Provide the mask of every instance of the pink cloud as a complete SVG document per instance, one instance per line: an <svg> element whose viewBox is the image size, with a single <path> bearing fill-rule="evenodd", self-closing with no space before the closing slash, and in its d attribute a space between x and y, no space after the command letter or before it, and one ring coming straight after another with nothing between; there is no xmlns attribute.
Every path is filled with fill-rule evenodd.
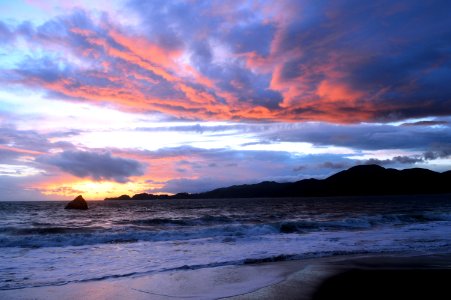
<svg viewBox="0 0 451 300"><path fill-rule="evenodd" d="M181 118L209 120L256 120L295 121L316 120L343 123L380 120L389 115L399 118L449 114L447 90L445 79L450 71L445 66L450 59L439 49L446 49L446 45L436 46L446 34L446 19L436 26L434 22L424 22L438 38L427 35L416 36L393 20L397 17L405 19L406 24L411 24L416 11L409 6L389 5L383 10L364 3L356 4L360 14L354 16L344 3L303 3L294 1L227 3L203 1L190 3L168 2L159 6L152 3L132 2L128 8L138 16L135 26L125 25L107 13L100 17L81 10L75 10L69 15L54 18L41 26L23 25L5 33L23 37L32 53L36 47L50 63L36 54L13 70L6 70L1 82L46 90L50 97L73 101L89 101L99 104L109 104L123 110L145 112L158 112ZM375 26L374 19L381 20L381 28ZM429 43L418 43L420 39Z"/></svg>

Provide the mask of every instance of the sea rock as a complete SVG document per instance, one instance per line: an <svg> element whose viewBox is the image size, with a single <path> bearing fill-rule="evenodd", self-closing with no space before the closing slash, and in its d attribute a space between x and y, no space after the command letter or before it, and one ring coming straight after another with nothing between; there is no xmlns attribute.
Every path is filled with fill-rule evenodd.
<svg viewBox="0 0 451 300"><path fill-rule="evenodd" d="M66 205L65 209L72 209L87 210L88 208L88 207L87 203L81 195L80 195Z"/></svg>

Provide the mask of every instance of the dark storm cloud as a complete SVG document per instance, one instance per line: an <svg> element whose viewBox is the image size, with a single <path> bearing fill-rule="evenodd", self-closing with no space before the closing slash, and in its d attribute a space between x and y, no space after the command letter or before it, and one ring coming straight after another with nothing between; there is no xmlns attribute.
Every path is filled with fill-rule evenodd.
<svg viewBox="0 0 451 300"><path fill-rule="evenodd" d="M323 123L304 123L302 124L295 124L275 125L265 130L255 133L264 141L307 142L318 146L325 145L330 145L346 147L365 150L390 149L415 149L426 151L438 144L451 145L451 131L449 127L445 126L434 127L422 126L403 126L364 124L352 125L338 125Z"/></svg>
<svg viewBox="0 0 451 300"><path fill-rule="evenodd" d="M130 176L139 176L144 174L144 165L135 160L117 157L113 157L110 153L101 153L82 151L64 151L64 152L54 155L39 158L40 162L55 166L64 171L78 177L89 177L95 180L113 180L117 182L128 182Z"/></svg>
<svg viewBox="0 0 451 300"><path fill-rule="evenodd" d="M374 1L347 1L326 1L306 3L298 1L292 3L291 7L300 11L299 18L293 18L280 35L278 47L281 56L290 51L298 52L282 65L278 84L282 87L287 83L297 82L305 87L296 95L308 101L304 94L314 97L322 83L326 83L323 94L336 102L347 97L336 92L345 91L358 92L354 103L347 101L351 108L357 103L356 114L367 111L371 119L387 121L412 117L422 117L432 115L449 115L451 107L451 86L446 83L451 74L451 28L451 22L447 12L451 7L449 1ZM315 107L322 111L321 103Z"/></svg>
<svg viewBox="0 0 451 300"><path fill-rule="evenodd" d="M405 156L397 156L390 159L384 159L386 160L377 159L373 158L359 163L371 165L371 164L375 164L383 166L383 165L402 164L413 164L423 162L426 160L420 156L411 156L413 157Z"/></svg>
<svg viewBox="0 0 451 300"><path fill-rule="evenodd" d="M369 164L387 165L396 164L410 164L412 165L417 163L421 163L438 159L445 159L451 157L451 144L437 144L432 146L430 150L426 151L420 155L402 156L396 156L390 159L383 159L385 160L377 159L370 159L366 161L357 161L358 163Z"/></svg>
<svg viewBox="0 0 451 300"><path fill-rule="evenodd" d="M401 126L430 126L445 125L449 125L449 123L448 121L444 121L438 120L436 121L422 121L406 123L401 124Z"/></svg>
<svg viewBox="0 0 451 300"><path fill-rule="evenodd" d="M298 166L294 168L293 169L294 172L299 172L304 170L307 168L304 166Z"/></svg>
<svg viewBox="0 0 451 300"><path fill-rule="evenodd" d="M447 158L451 156L451 145L449 144L445 146L439 146L434 150L428 151L423 154L425 160L431 160L443 158Z"/></svg>
<svg viewBox="0 0 451 300"><path fill-rule="evenodd" d="M342 170L347 168L350 166L349 163L337 162L325 162L319 165L320 168L331 169L340 169Z"/></svg>

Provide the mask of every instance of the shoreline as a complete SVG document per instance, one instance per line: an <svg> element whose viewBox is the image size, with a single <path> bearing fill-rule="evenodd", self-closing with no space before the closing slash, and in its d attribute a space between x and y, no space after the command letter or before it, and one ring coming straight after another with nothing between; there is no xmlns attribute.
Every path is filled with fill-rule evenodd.
<svg viewBox="0 0 451 300"><path fill-rule="evenodd" d="M330 257L313 261L304 268L289 275L281 282L244 294L223 298L237 300L268 299L302 300L312 299L316 300L323 299L417 299L419 295L421 299L442 299L441 295L449 295L448 284L451 277L451 252L431 254L390 254L376 255L372 254Z"/></svg>
<svg viewBox="0 0 451 300"><path fill-rule="evenodd" d="M450 271L447 275L451 275L451 254L447 253L423 254L395 254L386 254L347 255L278 262L270 262L233 266L227 266L189 270L158 273L144 276L73 283L57 286L32 287L12 290L0 290L0 298L11 299L100 299L231 299L239 300L252 299L311 299L314 292L326 279L336 276L348 270L361 270L365 271L384 270L403 270L410 274L412 270L445 270ZM367 272L366 276L375 273Z"/></svg>

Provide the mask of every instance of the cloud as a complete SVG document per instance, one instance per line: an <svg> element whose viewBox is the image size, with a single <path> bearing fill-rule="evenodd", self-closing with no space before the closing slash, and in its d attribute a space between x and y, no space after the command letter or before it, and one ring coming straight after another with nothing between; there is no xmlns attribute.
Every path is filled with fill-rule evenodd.
<svg viewBox="0 0 451 300"><path fill-rule="evenodd" d="M449 20L441 10L442 6L450 7L446 1L423 2L419 1L384 1L376 3L357 1L324 1L307 4L300 2L291 2L289 6L293 11L300 13L280 29L274 43L274 61L277 57L282 63L277 64L271 82L272 88L281 91L284 96L284 106L292 107L299 117L316 115L316 119L347 122L370 120L386 121L411 117L419 117L431 115L449 115L450 111L443 106L449 104L449 88L442 85L449 71L450 57L448 52L443 50L449 47L448 39L450 35ZM424 31L419 32L415 29L419 21ZM421 22L416 16L423 15Z"/></svg>
<svg viewBox="0 0 451 300"><path fill-rule="evenodd" d="M447 121L436 120L432 121L422 121L406 123L401 124L401 126L430 126L445 125L449 125L449 122Z"/></svg>
<svg viewBox="0 0 451 300"><path fill-rule="evenodd" d="M425 160L431 160L443 158L447 158L451 156L451 148L448 144L447 146L437 147L437 149L425 152L423 155Z"/></svg>
<svg viewBox="0 0 451 300"><path fill-rule="evenodd" d="M214 120L326 121L338 123L383 122L430 116L451 116L451 89L448 83L451 73L451 22L447 14L451 4L447 1L380 1L376 3L358 0L307 2L297 1L257 2L253 1L235 2L198 1L189 3L176 1L155 2L131 0L122 13L135 20L126 25L106 12L96 14L83 9L70 9L68 14L55 17L39 25L28 22L16 24L0 23L0 35L19 62L3 70L0 80L3 84L24 86L28 88L46 91L47 97L68 101L87 101L102 105L106 103L123 110L145 112L158 112L181 119ZM24 39L27 56L15 44Z"/></svg>
<svg viewBox="0 0 451 300"><path fill-rule="evenodd" d="M152 184L158 183L157 187L153 188L148 192L179 192L183 191L198 192L213 188L234 184L253 183L264 181L278 181L283 182L315 177L319 178L330 173L330 170L318 166L325 161L345 162L352 165L356 160L343 158L342 155L327 154L313 155L300 155L291 153L287 151L241 150L236 150L224 148L212 149L204 149L185 146L183 147L167 148L154 151L147 151L111 149L112 153L125 157L133 158L140 161L144 161L152 167L150 172L144 175L147 179L152 178ZM294 168L294 166L302 166L302 168ZM151 171L158 170L158 172Z"/></svg>
<svg viewBox="0 0 451 300"><path fill-rule="evenodd" d="M320 168L333 169L339 169L343 170L344 169L349 168L350 165L348 163L344 163L340 162L341 163L331 162L325 162L319 165Z"/></svg>
<svg viewBox="0 0 451 300"><path fill-rule="evenodd" d="M356 149L368 150L387 149L417 149L421 151L426 151L431 148L435 147L439 143L446 145L451 143L451 132L448 127L444 126L435 127L421 126L403 126L372 124L338 125L324 123L304 123L300 124L280 124L269 126L267 130L255 130L256 134L262 141L281 142L306 142L314 144L316 146L341 146Z"/></svg>
<svg viewBox="0 0 451 300"><path fill-rule="evenodd" d="M8 25L1 21L0 22L0 44L5 44L9 42L14 39L14 37Z"/></svg>
<svg viewBox="0 0 451 300"><path fill-rule="evenodd" d="M49 142L47 138L36 131L30 130L20 130L13 127L0 127L0 144L10 148L12 152L13 151L19 149L32 151L36 152L46 152L50 148L56 146Z"/></svg>
<svg viewBox="0 0 451 300"><path fill-rule="evenodd" d="M122 183L128 182L130 176L139 176L144 174L145 166L136 160L114 157L109 153L100 153L84 151L65 151L55 155L51 155L39 158L38 161L50 165L55 166L62 170L75 176L83 178L88 177L96 181L107 180L111 180Z"/></svg>
<svg viewBox="0 0 451 300"><path fill-rule="evenodd" d="M369 164L377 164L381 165L394 164L413 164L425 162L434 160L439 159L445 159L451 157L451 147L448 145L435 145L432 149L427 151L420 155L402 156L396 156L390 159L382 159L384 160L372 158L366 161L360 162L358 163Z"/></svg>
<svg viewBox="0 0 451 300"><path fill-rule="evenodd" d="M401 164L413 164L423 162L425 161L425 159L419 156L411 156L413 157L407 156L397 156L390 159L384 159L386 160L377 159L373 158L363 162L361 163L366 164L373 164L382 165Z"/></svg>
<svg viewBox="0 0 451 300"><path fill-rule="evenodd" d="M51 137L65 137L75 134L71 131L59 131L49 132L44 134L34 130L22 130L9 126L7 127L0 127L0 154L1 152L0 161L4 159L10 160L11 159L16 159L25 156L35 157L46 154L52 150L67 150L76 148L71 143L64 141L50 142Z"/></svg>
<svg viewBox="0 0 451 300"><path fill-rule="evenodd" d="M298 166L292 169L294 170L292 171L296 172L300 172L305 170L307 168L304 166Z"/></svg>
<svg viewBox="0 0 451 300"><path fill-rule="evenodd" d="M36 131L11 128L1 128L0 150L3 163L21 165L40 170L54 178L64 172L78 177L125 182L134 176L133 180L151 179L160 184L152 184L153 188L165 192L165 182L177 179L186 181L173 181L178 185L177 192L190 189L186 180L208 178L219 184L250 183L267 180L292 181L310 177L322 177L338 169L345 169L350 166L361 163L373 163L396 166L425 165L434 160L447 157L449 150L447 146L451 140L450 132L447 127L378 125L371 124L349 125L339 125L320 123L287 124L279 123L246 123L208 126L202 125L188 125L159 127L154 130L193 131L206 134L214 133L220 136L226 134L231 137L245 134L250 136L260 144L276 145L281 142L313 143L313 147L324 149L323 154L307 155L297 152L290 153L292 149L273 151L265 151L265 146L258 150L225 148L208 149L190 146L188 141L184 146L163 148L152 151L148 150L108 148L76 148L71 143L63 142L51 143L51 139L56 138L60 140L78 133L73 131L47 132L43 134ZM355 159L347 154L335 154L327 148L347 146L355 153ZM389 159L376 153L382 149ZM357 158L364 152L366 158ZM403 153L419 153L407 156ZM127 165L123 160L135 163ZM177 190L173 184L170 191ZM395 157L390 156L392 149ZM146 171L143 166L150 166ZM75 178L67 178L69 182Z"/></svg>

